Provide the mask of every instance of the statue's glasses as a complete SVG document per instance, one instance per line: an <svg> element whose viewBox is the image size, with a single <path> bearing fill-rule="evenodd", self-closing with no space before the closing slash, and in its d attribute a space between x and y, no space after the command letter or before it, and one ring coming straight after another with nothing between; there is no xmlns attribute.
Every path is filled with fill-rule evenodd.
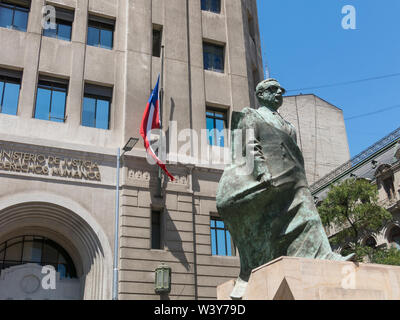
<svg viewBox="0 0 400 320"><path fill-rule="evenodd" d="M267 91L267 92L272 93L278 93L279 88L281 90L282 95L286 93L286 90L283 88L279 86L272 85L267 88L259 92L261 93L261 94Z"/></svg>

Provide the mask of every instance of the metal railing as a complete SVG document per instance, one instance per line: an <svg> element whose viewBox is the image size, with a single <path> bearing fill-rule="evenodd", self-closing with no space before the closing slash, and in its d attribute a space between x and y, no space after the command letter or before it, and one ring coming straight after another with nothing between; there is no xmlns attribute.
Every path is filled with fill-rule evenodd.
<svg viewBox="0 0 400 320"><path fill-rule="evenodd" d="M313 184L310 189L312 193L329 184L337 178L346 172L353 168L362 163L376 153L394 142L400 139L400 127L376 143L353 158L325 176Z"/></svg>

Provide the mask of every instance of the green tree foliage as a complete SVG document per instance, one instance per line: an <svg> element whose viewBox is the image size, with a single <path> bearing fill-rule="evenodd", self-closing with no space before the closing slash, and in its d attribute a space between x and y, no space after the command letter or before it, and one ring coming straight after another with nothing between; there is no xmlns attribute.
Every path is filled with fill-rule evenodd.
<svg viewBox="0 0 400 320"><path fill-rule="evenodd" d="M318 209L322 222L326 228L334 228L337 233L330 239L332 246L345 248L343 255L354 253L356 254L356 260L360 262L366 260L373 263L400 265L400 253L397 249L375 248L369 247L360 243L360 240L367 236L377 234L384 225L392 219L392 215L386 210L378 205L378 188L365 179L356 179L352 178L332 186L327 197Z"/></svg>

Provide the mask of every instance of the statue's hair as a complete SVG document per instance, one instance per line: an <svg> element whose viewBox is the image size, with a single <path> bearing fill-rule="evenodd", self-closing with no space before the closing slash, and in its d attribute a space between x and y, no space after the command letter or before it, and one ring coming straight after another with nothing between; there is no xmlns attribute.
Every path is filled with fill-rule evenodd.
<svg viewBox="0 0 400 320"><path fill-rule="evenodd" d="M268 78L264 80L263 80L260 82L258 84L256 88L256 93L258 93L263 85L269 82L279 82L275 79L273 78Z"/></svg>
<svg viewBox="0 0 400 320"><path fill-rule="evenodd" d="M272 78L268 78L264 80L259 83L256 88L256 95L258 95L263 87L265 86L263 85L269 82L275 82L279 83L278 82L276 79Z"/></svg>

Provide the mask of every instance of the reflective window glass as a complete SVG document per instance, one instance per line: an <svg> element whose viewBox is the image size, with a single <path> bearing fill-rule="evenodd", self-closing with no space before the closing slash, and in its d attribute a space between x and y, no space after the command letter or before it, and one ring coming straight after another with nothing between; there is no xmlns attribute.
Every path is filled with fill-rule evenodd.
<svg viewBox="0 0 400 320"><path fill-rule="evenodd" d="M111 20L94 17L89 18L87 45L99 47L112 50L113 46L114 26L115 22Z"/></svg>
<svg viewBox="0 0 400 320"><path fill-rule="evenodd" d="M43 35L47 37L49 37L56 38L57 36L57 28L45 28L47 29L43 29Z"/></svg>
<svg viewBox="0 0 400 320"><path fill-rule="evenodd" d="M96 99L87 97L84 98L84 99L82 115L82 125L85 126L91 127L95 127L95 121L96 103Z"/></svg>
<svg viewBox="0 0 400 320"><path fill-rule="evenodd" d="M57 122L64 122L65 115L66 97L66 92L54 91L53 92L52 98L51 111L50 116L50 120Z"/></svg>
<svg viewBox="0 0 400 320"><path fill-rule="evenodd" d="M219 0L201 0L201 9L205 11L208 11L216 13L220 13L221 9L221 1Z"/></svg>
<svg viewBox="0 0 400 320"><path fill-rule="evenodd" d="M20 89L20 85L15 83L7 82L4 85L3 97L2 102L1 112L7 114L12 115L16 115L17 113L19 97Z"/></svg>
<svg viewBox="0 0 400 320"><path fill-rule="evenodd" d="M226 242L225 235L226 231L224 230L217 230L218 246L218 255L225 256L226 256L227 251L226 248Z"/></svg>
<svg viewBox="0 0 400 320"><path fill-rule="evenodd" d="M97 46L99 45L100 37L100 30L96 28L92 27L89 27L88 30L88 35L87 44L93 46Z"/></svg>
<svg viewBox="0 0 400 320"><path fill-rule="evenodd" d="M13 266L31 263L36 263L40 265L53 265L62 278L76 278L77 276L74 264L71 258L65 250L56 243L48 239L35 236L34 241L31 236L24 236L11 239L0 245L0 271Z"/></svg>
<svg viewBox="0 0 400 320"><path fill-rule="evenodd" d="M71 35L72 27L71 25L63 24L59 24L58 27L58 38L63 40L70 41L71 39Z"/></svg>
<svg viewBox="0 0 400 320"><path fill-rule="evenodd" d="M43 262L47 264L53 264L57 265L58 261L58 251L53 245L46 242L45 243L43 249L42 258Z"/></svg>
<svg viewBox="0 0 400 320"><path fill-rule="evenodd" d="M41 259L42 247L42 241L33 241L31 242L25 242L24 247L23 257L23 261L28 261L34 263L40 263Z"/></svg>
<svg viewBox="0 0 400 320"><path fill-rule="evenodd" d="M211 218L210 233L211 231L211 243L212 255L226 256L230 256L234 255L235 250L232 246L232 241L231 236L225 225L223 221L217 218Z"/></svg>
<svg viewBox="0 0 400 320"><path fill-rule="evenodd" d="M207 70L219 72L223 73L224 71L224 47L219 45L211 44L207 43L203 43L204 70Z"/></svg>
<svg viewBox="0 0 400 320"><path fill-rule="evenodd" d="M66 102L67 90L68 84L61 84L56 81L60 81L55 79L54 82L50 81L44 81L40 80L38 85L37 98L35 113L35 118L37 119L54 121L55 122L65 122L65 114Z"/></svg>
<svg viewBox="0 0 400 320"><path fill-rule="evenodd" d="M206 122L208 138L210 145L222 147L225 147L225 131L223 130L227 128L227 111L216 111L212 109L208 109L206 113Z"/></svg>
<svg viewBox="0 0 400 320"><path fill-rule="evenodd" d="M108 101L102 100L98 99L100 100L97 100L96 122L96 127L102 129L108 129L109 127L109 116L110 102Z"/></svg>
<svg viewBox="0 0 400 320"><path fill-rule="evenodd" d="M17 262L21 261L22 253L22 242L18 242L18 243L12 245L7 248L5 256L5 260L12 262Z"/></svg>
<svg viewBox="0 0 400 320"><path fill-rule="evenodd" d="M13 23L15 28L22 31L26 31L27 29L28 16L28 12L24 11L15 10L14 17L14 21Z"/></svg>
<svg viewBox="0 0 400 320"><path fill-rule="evenodd" d="M51 99L51 90L42 88L38 88L37 92L37 96L35 114L35 118L38 119L45 120L49 120L49 116Z"/></svg>
<svg viewBox="0 0 400 320"><path fill-rule="evenodd" d="M10 28L12 26L13 14L13 10L9 8L5 7L4 7L0 5L0 27Z"/></svg>
<svg viewBox="0 0 400 320"><path fill-rule="evenodd" d="M108 49L112 49L113 47L113 32L110 30L106 30L102 29L100 35L100 47Z"/></svg>

